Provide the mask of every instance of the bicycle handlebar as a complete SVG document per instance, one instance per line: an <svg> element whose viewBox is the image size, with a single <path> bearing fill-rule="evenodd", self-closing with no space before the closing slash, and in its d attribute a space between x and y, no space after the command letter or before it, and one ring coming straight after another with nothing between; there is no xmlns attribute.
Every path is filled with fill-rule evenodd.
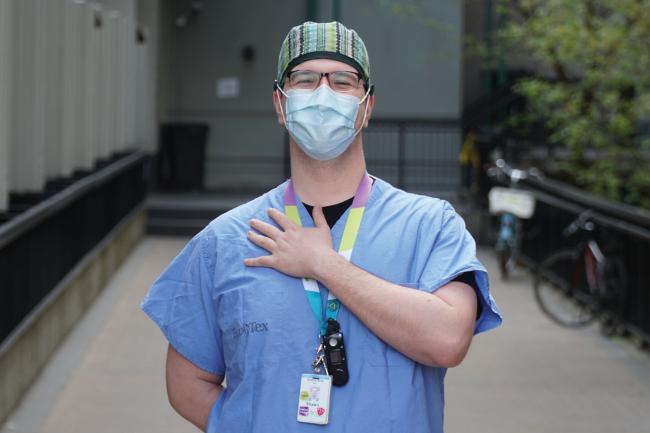
<svg viewBox="0 0 650 433"><path fill-rule="evenodd" d="M582 230L590 232L595 229L595 225L592 220L593 216L593 211L589 209L579 214L563 231L563 236L568 237L574 234L579 230Z"/></svg>
<svg viewBox="0 0 650 433"><path fill-rule="evenodd" d="M488 168L487 173L490 178L496 178L502 181L504 176L513 184L517 183L520 180L530 177L541 178L541 173L537 168L533 167L526 170L517 169L513 168L500 158L496 161L494 166Z"/></svg>

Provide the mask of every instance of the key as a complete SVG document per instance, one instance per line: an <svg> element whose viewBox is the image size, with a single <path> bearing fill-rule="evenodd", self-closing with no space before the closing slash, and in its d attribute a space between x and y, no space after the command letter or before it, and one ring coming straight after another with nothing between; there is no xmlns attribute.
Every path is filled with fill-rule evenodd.
<svg viewBox="0 0 650 433"><path fill-rule="evenodd" d="M316 350L316 355L314 361L312 362L312 366L314 370L314 372L319 373L321 372L321 366L320 368L321 363L325 369L326 373L327 372L327 368L325 365L324 344L321 340Z"/></svg>
<svg viewBox="0 0 650 433"><path fill-rule="evenodd" d="M324 364L324 355L320 354L322 355L317 356L315 360L313 361L312 365L316 373L320 373L321 368L320 367L321 364L325 365Z"/></svg>
<svg viewBox="0 0 650 433"><path fill-rule="evenodd" d="M315 363L315 364L314 368L317 373L320 373L320 368L321 364L324 369L326 374L329 375L326 359L324 354L322 354Z"/></svg>
<svg viewBox="0 0 650 433"><path fill-rule="evenodd" d="M321 358L323 358L324 352L324 346L322 342L321 342L317 348L316 350L316 354L313 362L311 363L315 370L322 361Z"/></svg>
<svg viewBox="0 0 650 433"><path fill-rule="evenodd" d="M324 354L321 354L314 363L314 366L315 370L318 369L318 374L320 371L320 364L324 367L326 374L329 375L325 356Z"/></svg>

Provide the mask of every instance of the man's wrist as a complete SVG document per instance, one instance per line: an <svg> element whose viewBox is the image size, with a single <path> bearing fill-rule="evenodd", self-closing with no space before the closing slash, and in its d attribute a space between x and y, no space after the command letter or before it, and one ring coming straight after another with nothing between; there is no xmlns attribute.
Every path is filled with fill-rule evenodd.
<svg viewBox="0 0 650 433"><path fill-rule="evenodd" d="M314 270L314 279L323 282L328 281L334 273L340 272L342 265L346 265L348 263L346 259L333 249L328 249L327 253L325 253Z"/></svg>

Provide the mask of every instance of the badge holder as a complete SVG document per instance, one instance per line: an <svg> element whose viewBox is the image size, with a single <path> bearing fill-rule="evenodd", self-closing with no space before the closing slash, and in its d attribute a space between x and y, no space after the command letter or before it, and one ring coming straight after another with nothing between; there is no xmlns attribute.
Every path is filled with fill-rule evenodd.
<svg viewBox="0 0 650 433"><path fill-rule="evenodd" d="M301 378L300 394L298 405L298 410L297 421L307 423L323 425L328 424L330 409L330 399L332 384L331 376L327 375L313 374L303 374Z"/></svg>

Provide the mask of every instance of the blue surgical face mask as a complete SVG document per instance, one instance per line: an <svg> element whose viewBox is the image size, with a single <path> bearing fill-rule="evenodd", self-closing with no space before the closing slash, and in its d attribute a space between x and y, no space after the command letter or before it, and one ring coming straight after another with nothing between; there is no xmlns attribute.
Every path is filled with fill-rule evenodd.
<svg viewBox="0 0 650 433"><path fill-rule="evenodd" d="M277 87L287 97L286 108L286 115L282 110L282 103L280 103L280 109L287 129L298 145L307 155L316 160L331 160L345 152L361 129L355 131L355 122L360 104L367 98L369 91L362 100L355 96L336 92L325 85L322 85L315 90L304 90L296 89L290 90L286 93ZM362 125L364 124L367 113L368 104L366 103Z"/></svg>

